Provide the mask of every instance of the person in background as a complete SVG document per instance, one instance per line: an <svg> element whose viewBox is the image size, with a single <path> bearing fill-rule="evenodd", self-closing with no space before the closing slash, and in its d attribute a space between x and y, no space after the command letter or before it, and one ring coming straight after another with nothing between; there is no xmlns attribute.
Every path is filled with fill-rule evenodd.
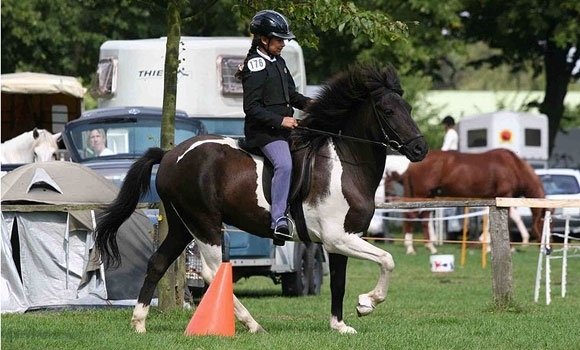
<svg viewBox="0 0 580 350"><path fill-rule="evenodd" d="M94 129L90 131L89 136L89 146L94 152L94 156L102 156L113 155L114 153L113 151L106 147L106 135L105 130L101 128L102 129Z"/></svg>
<svg viewBox="0 0 580 350"><path fill-rule="evenodd" d="M286 40L295 39L287 19L277 11L265 10L256 13L250 24L250 31L254 36L242 68L235 75L242 80L243 92L243 106L245 114L245 148L259 148L275 168L272 183L271 227L274 231L275 244L283 244L283 241L292 239L287 214L288 198L291 181L292 161L288 140L292 129L298 127L298 120L293 117L294 108L304 110L311 100L297 91L293 78L281 54Z"/></svg>
<svg viewBox="0 0 580 350"><path fill-rule="evenodd" d="M453 151L458 151L458 141L459 139L457 131L455 129L455 122L454 118L450 116L446 116L443 120L441 124L445 125L444 126L445 132L443 143L441 150L446 151L452 150Z"/></svg>
<svg viewBox="0 0 580 350"><path fill-rule="evenodd" d="M445 133L442 147L441 148L442 151L458 151L458 139L459 139L457 131L455 129L455 122L454 118L448 115L443 119L442 124L444 125ZM461 230L461 223L459 219L451 219L447 217L456 216L460 213L460 207L452 207L443 209L443 214L447 219L447 227L446 227L448 239L450 238L450 232L457 232Z"/></svg>

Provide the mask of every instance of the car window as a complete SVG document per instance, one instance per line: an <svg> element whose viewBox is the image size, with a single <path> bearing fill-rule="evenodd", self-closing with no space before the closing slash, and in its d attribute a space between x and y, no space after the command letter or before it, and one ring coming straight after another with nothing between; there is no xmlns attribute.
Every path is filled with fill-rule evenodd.
<svg viewBox="0 0 580 350"><path fill-rule="evenodd" d="M547 195L572 194L576 194L580 193L580 186L577 181L575 177L567 175L540 175L545 190Z"/></svg>
<svg viewBox="0 0 580 350"><path fill-rule="evenodd" d="M73 150L70 150L72 158L74 152L77 159L81 161L101 157L112 157L116 156L136 158L142 155L151 147L160 147L161 130L161 123L159 119L149 118L128 118L124 120L109 123L100 123L78 124L66 131L69 139L73 145ZM175 144L178 144L192 137L206 133L205 128L198 120L194 123L190 121L175 120ZM108 151L100 153L96 151L95 140L91 141L91 133L95 134L94 130L99 130L105 143L105 146Z"/></svg>
<svg viewBox="0 0 580 350"><path fill-rule="evenodd" d="M242 137L244 134L244 118L199 118L207 128L209 134L214 134L236 138Z"/></svg>

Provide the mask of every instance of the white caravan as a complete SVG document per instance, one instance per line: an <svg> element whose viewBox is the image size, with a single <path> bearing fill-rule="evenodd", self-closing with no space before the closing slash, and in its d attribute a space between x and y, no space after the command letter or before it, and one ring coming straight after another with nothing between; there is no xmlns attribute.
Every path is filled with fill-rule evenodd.
<svg viewBox="0 0 580 350"><path fill-rule="evenodd" d="M548 117L542 114L534 114L501 110L496 112L474 115L463 117L458 124L459 142L459 151L467 153L478 153L497 148L507 148L529 163L535 168L547 168L548 156Z"/></svg>
<svg viewBox="0 0 580 350"><path fill-rule="evenodd" d="M177 109L186 111L190 116L202 119L209 132L230 136L240 136L243 130L243 106L241 81L234 77L234 73L243 62L251 45L251 39L247 37L181 37L180 47L176 104ZM152 39L107 41L101 45L98 72L98 85L91 93L98 96L98 107L128 106L143 106L162 107L163 98L166 37ZM306 75L302 49L296 41L288 41L282 53L294 79L298 90L303 94L306 90Z"/></svg>

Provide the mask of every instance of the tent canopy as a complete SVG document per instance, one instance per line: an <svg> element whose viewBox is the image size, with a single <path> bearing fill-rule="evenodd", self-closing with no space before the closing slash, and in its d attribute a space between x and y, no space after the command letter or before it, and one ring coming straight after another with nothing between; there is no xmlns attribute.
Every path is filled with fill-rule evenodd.
<svg viewBox="0 0 580 350"><path fill-rule="evenodd" d="M2 199L2 204L30 203L47 204L109 204L115 199L119 189L108 180L89 168L77 163L58 161L56 162L34 163L21 166L3 176L1 193Z"/></svg>
<svg viewBox="0 0 580 350"><path fill-rule="evenodd" d="M61 93L73 96L79 98L83 98L86 92L86 90L76 78L68 76L64 76L41 73L26 72L18 73L2 74L1 79L1 92L28 94L54 94Z"/></svg>

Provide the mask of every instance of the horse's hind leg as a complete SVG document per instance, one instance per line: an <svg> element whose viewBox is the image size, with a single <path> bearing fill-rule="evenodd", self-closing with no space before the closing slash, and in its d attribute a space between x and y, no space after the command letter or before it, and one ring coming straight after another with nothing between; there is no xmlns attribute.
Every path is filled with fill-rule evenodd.
<svg viewBox="0 0 580 350"><path fill-rule="evenodd" d="M530 235L524 223L523 222L521 217L516 208L512 207L510 208L509 209L509 215L512 220L513 220L517 227L520 232L522 238L522 242L525 246L529 244Z"/></svg>
<svg viewBox="0 0 580 350"><path fill-rule="evenodd" d="M207 244L197 241L197 245L199 249L202 260L202 276L208 284L214 279L217 272L222 261L222 251L221 246ZM264 329L255 320L243 304L239 301L234 294L234 312L237 319L244 324L245 327L252 333L264 332ZM221 235L221 227L215 233Z"/></svg>
<svg viewBox="0 0 580 350"><path fill-rule="evenodd" d="M161 245L148 261L147 271L144 282L139 294L138 300L133 312L131 323L137 333L144 333L147 331L145 326L150 304L156 287L159 281L163 276L169 267L177 258L182 252L190 241L192 237L181 222L169 209L166 213L169 227L168 235Z"/></svg>

